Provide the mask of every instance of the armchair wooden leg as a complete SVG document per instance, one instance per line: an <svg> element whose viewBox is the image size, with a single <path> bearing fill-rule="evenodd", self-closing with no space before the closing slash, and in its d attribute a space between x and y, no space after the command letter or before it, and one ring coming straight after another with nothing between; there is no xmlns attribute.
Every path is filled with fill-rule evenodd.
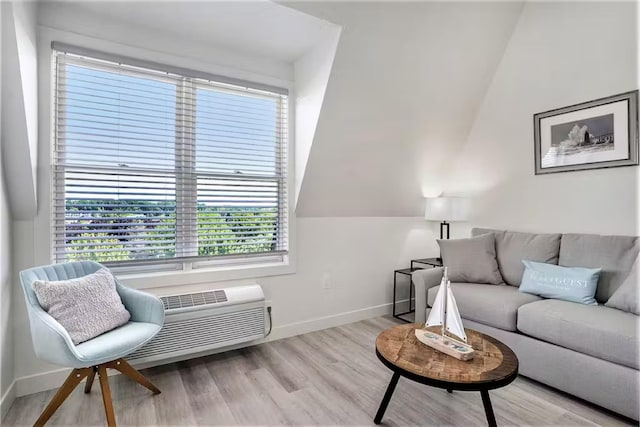
<svg viewBox="0 0 640 427"><path fill-rule="evenodd" d="M123 374L132 379L141 385L145 387L151 391L156 395L162 392L137 370L130 365L126 360L122 358L108 363L107 362L106 367L114 369L119 371Z"/></svg>
<svg viewBox="0 0 640 427"><path fill-rule="evenodd" d="M115 417L112 400L107 374L106 368L105 364L98 366L98 372L102 395L108 427L116 427Z"/></svg>
<svg viewBox="0 0 640 427"><path fill-rule="evenodd" d="M34 424L34 427L39 427L44 425L81 381L93 373L93 368L81 368L79 369L74 369L56 393L48 405Z"/></svg>
<svg viewBox="0 0 640 427"><path fill-rule="evenodd" d="M97 366L90 369L92 369L92 373L88 376L86 382L84 390L85 393L90 393L98 368Z"/></svg>
<svg viewBox="0 0 640 427"><path fill-rule="evenodd" d="M113 361L96 366L85 368L74 369L56 393L48 405L35 423L33 427L40 427L45 425L45 424L80 382L86 378L86 383L84 389L84 393L90 393L96 374L98 374L108 427L115 427L116 423L110 388L107 375L107 368L112 368L120 372L156 394L160 393L161 391L127 362L123 358Z"/></svg>

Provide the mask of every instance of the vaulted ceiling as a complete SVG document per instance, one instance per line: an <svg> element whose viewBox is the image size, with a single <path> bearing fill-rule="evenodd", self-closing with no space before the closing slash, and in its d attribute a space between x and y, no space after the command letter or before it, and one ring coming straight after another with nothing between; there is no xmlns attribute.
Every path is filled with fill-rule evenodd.
<svg viewBox="0 0 640 427"><path fill-rule="evenodd" d="M304 74L307 84L316 85L307 94L300 85L295 90L313 104L307 111L312 122L300 138L295 188L297 194L296 211L298 216L415 216L423 213L423 197L440 193L449 164L465 140L519 18L524 3L518 2L254 2L159 2L67 2L45 1L40 4L40 25L54 27L64 20L67 31L143 48L148 46L185 56L205 50L184 51L193 44L222 48L237 55L231 59L248 67L265 64L258 72L286 80ZM144 40L127 37L129 27L146 36ZM208 63L225 62L219 56L206 55ZM241 60L239 55L261 57L260 61ZM96 19L109 23L94 29Z"/></svg>
<svg viewBox="0 0 640 427"><path fill-rule="evenodd" d="M425 196L440 194L442 178L454 154L464 142L521 12L522 2L438 2L378 3L292 2L285 5L342 26L342 31L297 204L297 216L413 216L423 214Z"/></svg>

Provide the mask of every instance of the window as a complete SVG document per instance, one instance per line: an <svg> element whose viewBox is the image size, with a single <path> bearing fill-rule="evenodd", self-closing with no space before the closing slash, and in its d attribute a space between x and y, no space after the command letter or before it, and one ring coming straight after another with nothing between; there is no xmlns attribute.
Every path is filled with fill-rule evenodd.
<svg viewBox="0 0 640 427"><path fill-rule="evenodd" d="M54 43L55 76L52 217L54 262L93 260L114 265L149 263L171 264L175 267L212 258L232 257L283 256L287 250L287 90L201 75L190 71L120 59Z"/></svg>

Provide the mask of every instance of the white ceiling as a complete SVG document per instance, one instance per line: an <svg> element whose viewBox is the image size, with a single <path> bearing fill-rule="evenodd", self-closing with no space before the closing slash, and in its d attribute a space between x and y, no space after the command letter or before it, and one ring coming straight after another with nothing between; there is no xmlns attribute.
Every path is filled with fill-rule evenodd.
<svg viewBox="0 0 640 427"><path fill-rule="evenodd" d="M109 19L154 31L159 31L183 40L190 40L223 48L243 54L266 57L286 62L293 62L320 40L326 28L330 24L314 17L269 1L213 1L207 2L175 1L72 1L73 5L85 11L99 15L104 19Z"/></svg>

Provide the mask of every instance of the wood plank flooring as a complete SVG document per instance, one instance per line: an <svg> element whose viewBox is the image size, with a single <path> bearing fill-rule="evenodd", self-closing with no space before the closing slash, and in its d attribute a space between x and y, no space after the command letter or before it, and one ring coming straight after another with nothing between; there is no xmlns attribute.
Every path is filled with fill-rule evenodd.
<svg viewBox="0 0 640 427"><path fill-rule="evenodd" d="M343 326L215 355L148 369L142 371L163 393L154 396L149 391L121 375L110 378L116 416L119 425L373 425L373 418L392 374L375 356L375 338L383 329L400 323L391 317L380 317ZM535 382L521 377L509 386L490 392L498 425L629 425L629 421ZM386 426L415 425L487 425L479 392L457 392L452 394L401 378L383 421ZM51 419L48 425L90 426L106 424L99 387L95 387L89 395L83 394L83 387L78 387ZM7 426L32 425L55 392L54 390L17 398L2 424Z"/></svg>

